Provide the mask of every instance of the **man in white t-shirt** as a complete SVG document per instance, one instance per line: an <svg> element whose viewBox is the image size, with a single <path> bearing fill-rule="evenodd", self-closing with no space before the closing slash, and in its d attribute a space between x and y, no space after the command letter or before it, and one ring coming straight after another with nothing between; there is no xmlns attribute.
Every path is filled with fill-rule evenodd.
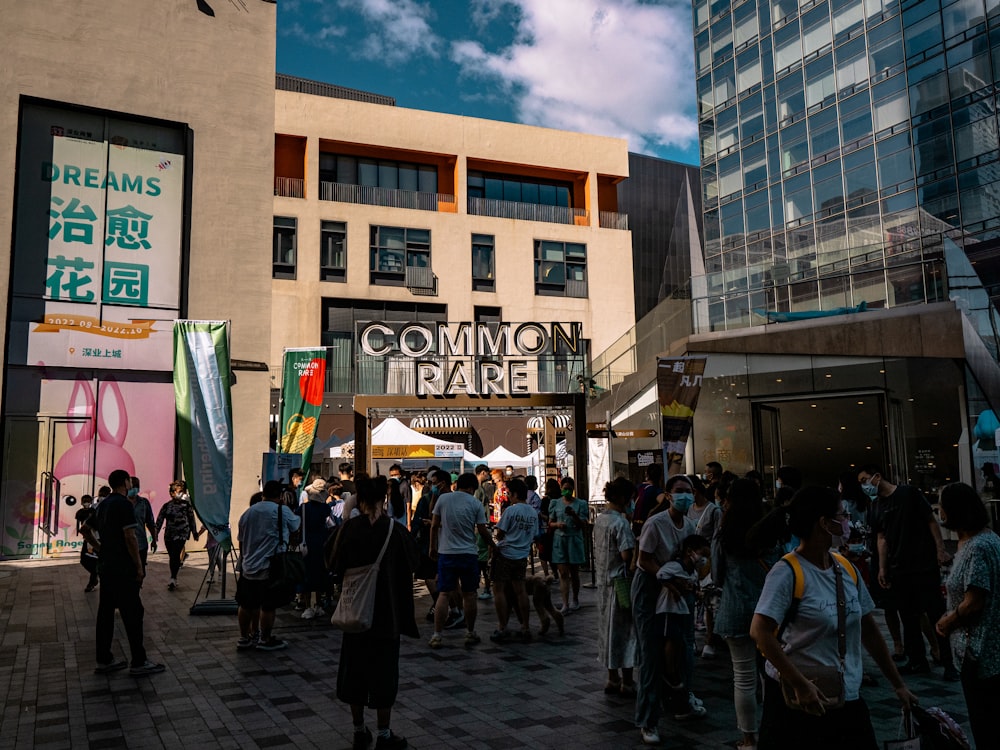
<svg viewBox="0 0 1000 750"><path fill-rule="evenodd" d="M511 504L504 510L497 526L497 547L491 561L491 578L493 583L494 601L499 626L490 639L495 642L502 642L510 639L512 635L506 628L510 614L510 604L507 599L506 588L508 582L515 597L515 606L521 623L520 640L525 641L531 640L528 599L525 588L525 574L531 546L538 533L538 512L527 503L528 488L523 480L516 478L508 481L507 486Z"/></svg>
<svg viewBox="0 0 1000 750"><path fill-rule="evenodd" d="M449 594L461 589L467 633L464 640L468 646L481 641L475 631L477 612L477 591L480 575L475 534L477 530L491 546L495 544L487 526L484 506L473 495L479 484L475 474L465 473L458 477L455 491L441 494L432 511L430 546L430 558L438 560L438 596L435 608L435 631L428 644L434 649L443 645L442 633L447 618Z"/></svg>

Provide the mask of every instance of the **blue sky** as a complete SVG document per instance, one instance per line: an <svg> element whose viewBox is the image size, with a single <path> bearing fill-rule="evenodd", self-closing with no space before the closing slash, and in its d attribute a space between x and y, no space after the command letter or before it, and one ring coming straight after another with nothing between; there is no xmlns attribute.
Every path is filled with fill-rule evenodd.
<svg viewBox="0 0 1000 750"><path fill-rule="evenodd" d="M280 72L392 96L400 106L626 138L632 151L695 164L698 160L690 0L337 0L278 0L277 68Z"/></svg>

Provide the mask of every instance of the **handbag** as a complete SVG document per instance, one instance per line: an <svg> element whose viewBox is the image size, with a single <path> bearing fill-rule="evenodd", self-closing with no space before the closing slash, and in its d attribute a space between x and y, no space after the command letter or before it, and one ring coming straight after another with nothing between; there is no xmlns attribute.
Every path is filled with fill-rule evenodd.
<svg viewBox="0 0 1000 750"><path fill-rule="evenodd" d="M833 563L836 582L837 610L837 630L839 667L819 666L799 667L800 673L819 690L823 697L821 702L826 710L841 708L845 702L845 693L844 680L846 649L846 605L841 567L835 559ZM782 677L780 683L785 704L790 708L797 710L804 710L797 700L794 687ZM788 615L782 626L782 631L788 621Z"/></svg>
<svg viewBox="0 0 1000 750"><path fill-rule="evenodd" d="M336 608L331 618L331 624L347 633L359 633L369 630L372 626L377 578L381 562L386 551L393 532L393 519L389 517L388 533L377 558L374 563L346 569L341 584L341 594Z"/></svg>
<svg viewBox="0 0 1000 750"><path fill-rule="evenodd" d="M619 576L612 579L612 585L615 597L617 608L621 610L631 610L631 596L630 592L631 586L631 582L629 578L625 576Z"/></svg>
<svg viewBox="0 0 1000 750"><path fill-rule="evenodd" d="M278 505L277 522L279 540L278 551L269 559L268 582L268 589L289 592L304 581L306 576L305 560L299 552L288 550L284 537L282 520L283 506Z"/></svg>
<svg viewBox="0 0 1000 750"><path fill-rule="evenodd" d="M910 713L904 709L902 713L902 717L899 732L900 738L893 740L884 740L884 750L922 750L922 741L920 736L913 725Z"/></svg>

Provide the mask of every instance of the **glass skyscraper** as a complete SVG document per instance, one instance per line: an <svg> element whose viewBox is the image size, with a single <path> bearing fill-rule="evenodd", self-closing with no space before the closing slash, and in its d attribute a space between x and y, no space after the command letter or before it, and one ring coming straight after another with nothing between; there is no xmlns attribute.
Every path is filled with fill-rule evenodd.
<svg viewBox="0 0 1000 750"><path fill-rule="evenodd" d="M952 299L973 318L992 353L996 355L993 303L1000 298L1000 159L995 82L1000 81L1000 0L693 0L704 219L704 256L694 259L692 290L696 334L755 326L789 313L903 306Z"/></svg>

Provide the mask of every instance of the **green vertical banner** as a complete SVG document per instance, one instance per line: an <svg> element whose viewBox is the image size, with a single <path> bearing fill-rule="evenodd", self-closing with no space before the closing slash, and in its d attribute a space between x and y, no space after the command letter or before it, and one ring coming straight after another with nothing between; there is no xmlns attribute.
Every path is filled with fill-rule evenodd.
<svg viewBox="0 0 1000 750"><path fill-rule="evenodd" d="M707 359L703 357L682 357L678 358L659 358L657 364L657 397L661 418L661 427L664 468L667 473L671 464L683 464L686 443L691 431L694 413L700 393Z"/></svg>
<svg viewBox="0 0 1000 750"><path fill-rule="evenodd" d="M233 481L233 436L228 323L224 321L204 321L176 320L174 324L174 368L173 373L178 430L184 475L188 483L193 505L203 523L215 539L226 548L230 545L229 519Z"/></svg>
<svg viewBox="0 0 1000 750"><path fill-rule="evenodd" d="M302 454L301 468L308 474L320 415L322 408L327 361L325 348L308 348L304 349L288 349L284 350L281 421L280 453Z"/></svg>

